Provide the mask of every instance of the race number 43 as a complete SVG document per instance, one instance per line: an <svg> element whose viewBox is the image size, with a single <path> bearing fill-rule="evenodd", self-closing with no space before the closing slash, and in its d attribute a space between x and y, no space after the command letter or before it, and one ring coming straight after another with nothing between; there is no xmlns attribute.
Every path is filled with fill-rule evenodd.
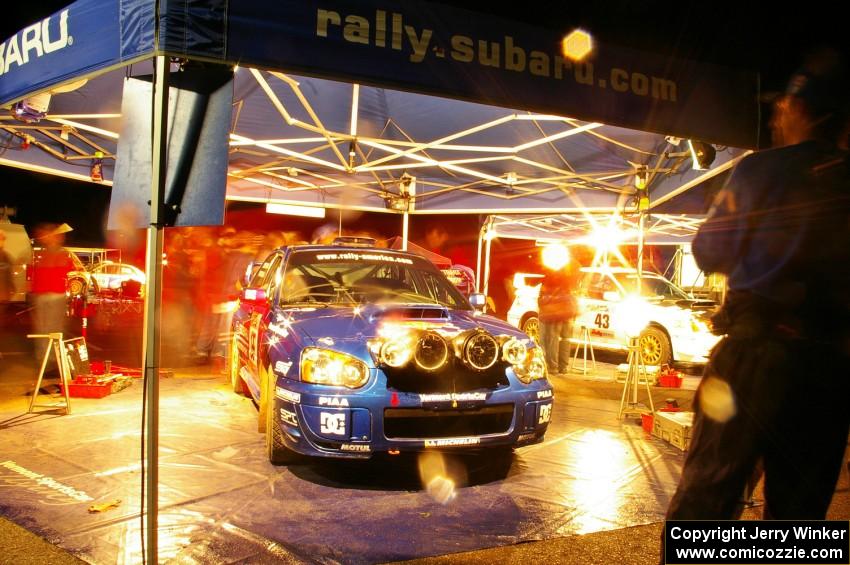
<svg viewBox="0 0 850 565"><path fill-rule="evenodd" d="M599 328L604 329L608 329L610 324L609 314L597 314L595 317L594 324Z"/></svg>

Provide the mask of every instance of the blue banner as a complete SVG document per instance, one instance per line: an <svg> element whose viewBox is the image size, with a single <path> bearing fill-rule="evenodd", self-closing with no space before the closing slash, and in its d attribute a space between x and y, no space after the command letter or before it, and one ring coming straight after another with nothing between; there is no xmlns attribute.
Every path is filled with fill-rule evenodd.
<svg viewBox="0 0 850 565"><path fill-rule="evenodd" d="M80 0L49 17L28 26L0 43L0 105L12 102L30 93L49 88L152 52L154 44L154 0Z"/></svg>
<svg viewBox="0 0 850 565"><path fill-rule="evenodd" d="M751 73L597 44L589 57L581 63L571 62L560 53L562 37L553 32L465 10L421 2L314 0L243 0L229 3L227 27L209 56L232 63L392 87L522 110L548 113L738 147L755 147L758 129L757 75ZM195 54L191 34L174 41L170 33L165 49L177 53ZM211 26L200 26L196 42L209 46Z"/></svg>

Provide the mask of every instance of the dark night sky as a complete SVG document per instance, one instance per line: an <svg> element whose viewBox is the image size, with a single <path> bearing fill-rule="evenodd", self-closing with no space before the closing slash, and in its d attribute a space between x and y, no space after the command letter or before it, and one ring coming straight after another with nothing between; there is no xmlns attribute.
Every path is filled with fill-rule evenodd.
<svg viewBox="0 0 850 565"><path fill-rule="evenodd" d="M578 26L588 29L601 41L653 52L663 55L716 63L760 72L764 89L780 89L789 75L799 65L805 53L818 46L828 45L848 53L850 44L847 40L846 17L838 12L839 3L811 1L793 8L778 8L779 3L669 2L629 0L570 3L552 1L502 4L474 1L448 3L562 31L568 31ZM105 211L109 201L109 189L92 184L60 180L0 166L0 205L14 205L20 209L16 221L30 225L40 221L68 221L77 227L68 243L93 245L102 243ZM69 3L64 1L32 1L26 2L5 2L0 27L0 37L6 38L29 23L39 20Z"/></svg>

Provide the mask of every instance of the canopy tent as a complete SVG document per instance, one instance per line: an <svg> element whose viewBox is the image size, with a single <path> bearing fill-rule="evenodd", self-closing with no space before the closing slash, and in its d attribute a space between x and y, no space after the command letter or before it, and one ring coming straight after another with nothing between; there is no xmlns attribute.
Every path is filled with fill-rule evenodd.
<svg viewBox="0 0 850 565"><path fill-rule="evenodd" d="M417 254L426 258L437 267L442 269L451 267L452 261L447 257L431 251L412 242L405 242L402 237L396 236L389 239L386 243L388 248L398 250L404 249L409 252Z"/></svg>
<svg viewBox="0 0 850 565"><path fill-rule="evenodd" d="M635 195L635 174L647 175L651 199L658 202L699 183L702 176L730 166L746 147L758 146L758 78L753 74L597 44L587 60L575 62L561 55L559 34L463 10L413 1L387 11L383 3L299 0L80 0L0 43L0 108L11 108L11 115L0 118L0 164L105 184L112 182L123 124L121 113L124 78L154 71L148 276L151 286L145 305L145 367L148 419L147 558L156 562L159 298L161 289L161 256L168 131L168 80L173 56L188 64L235 67L227 169L227 199L314 205L409 214L613 211ZM691 158L667 135L724 145L708 173L691 171Z"/></svg>
<svg viewBox="0 0 850 565"><path fill-rule="evenodd" d="M122 86L126 76L151 73L150 57L159 53L239 66L234 78L227 199L409 213L539 213L555 211L614 210L634 191L636 171L646 168L653 202L660 203L729 167L746 147L758 142L755 75L598 45L587 63L571 63L558 55L559 38L553 34L456 9L414 2L390 13L367 1L354 10L345 3L245 1L225 7L221 0L160 2L156 13L153 0L82 0L7 39L0 54L0 106L31 97L34 92L54 92L44 119L27 123L11 115L0 116L0 129L6 137L0 163L90 181L92 162L103 155L103 184L111 182L121 130ZM672 135L726 144L708 171L694 171L688 153L668 141ZM157 22L162 32L156 51L154 38ZM315 77L327 75L357 83L339 82ZM416 180L406 186L400 181L404 173ZM430 50L420 50L426 36Z"/></svg>

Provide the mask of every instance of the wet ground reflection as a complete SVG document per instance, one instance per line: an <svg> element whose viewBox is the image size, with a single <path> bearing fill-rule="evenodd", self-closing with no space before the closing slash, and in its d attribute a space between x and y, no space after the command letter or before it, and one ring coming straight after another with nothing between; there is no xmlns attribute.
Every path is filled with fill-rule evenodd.
<svg viewBox="0 0 850 565"><path fill-rule="evenodd" d="M639 426L616 420L617 401L568 394L564 382L558 383L552 423L544 443L509 452L421 458L414 455L379 456L369 461L311 461L275 468L265 459L263 437L256 433L256 409L249 399L231 394L222 378L207 374L178 374L178 378L161 380L161 551L164 559L174 562L217 562L250 561L375 563L482 548L660 521L676 483L682 459L681 451L646 436ZM71 416L37 420L2 430L3 459L85 493L92 502L65 501L60 505L46 505L39 492L26 488L27 478L0 467L0 513L94 563L139 563L141 543L138 509L140 476L138 464L141 387L137 385L101 400L78 400ZM3 402L0 422L23 412L25 396L18 402ZM119 507L97 515L86 512L89 504L121 499Z"/></svg>

